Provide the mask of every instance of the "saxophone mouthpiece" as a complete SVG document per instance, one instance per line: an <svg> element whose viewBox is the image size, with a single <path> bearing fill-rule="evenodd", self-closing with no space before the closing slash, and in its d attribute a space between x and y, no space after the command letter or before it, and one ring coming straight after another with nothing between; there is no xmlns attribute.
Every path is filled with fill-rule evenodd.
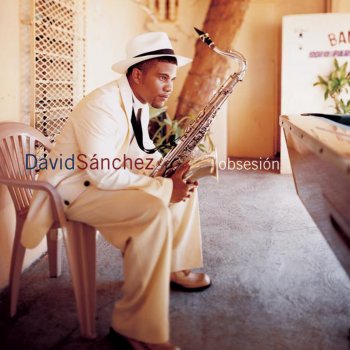
<svg viewBox="0 0 350 350"><path fill-rule="evenodd" d="M205 33L197 28L195 26L194 29L197 33L199 36L206 34Z"/></svg>
<svg viewBox="0 0 350 350"><path fill-rule="evenodd" d="M209 36L209 34L202 31L194 27L195 30L199 36L202 41L212 48L211 46L215 45L214 43Z"/></svg>

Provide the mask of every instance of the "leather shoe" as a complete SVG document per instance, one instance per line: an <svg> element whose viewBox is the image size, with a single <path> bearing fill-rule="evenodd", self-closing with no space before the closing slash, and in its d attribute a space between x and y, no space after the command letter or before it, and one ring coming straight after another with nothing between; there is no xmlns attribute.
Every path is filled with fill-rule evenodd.
<svg viewBox="0 0 350 350"><path fill-rule="evenodd" d="M184 291L189 292L196 292L204 290L210 287L211 283L210 279L208 275L204 273L196 273L189 270L182 270L184 271L172 272L170 278L170 285L172 289Z"/></svg>
<svg viewBox="0 0 350 350"><path fill-rule="evenodd" d="M129 338L117 332L111 327L109 332L108 337L118 350L180 350L180 348L168 342L164 343L155 344L151 343L146 343L135 339Z"/></svg>

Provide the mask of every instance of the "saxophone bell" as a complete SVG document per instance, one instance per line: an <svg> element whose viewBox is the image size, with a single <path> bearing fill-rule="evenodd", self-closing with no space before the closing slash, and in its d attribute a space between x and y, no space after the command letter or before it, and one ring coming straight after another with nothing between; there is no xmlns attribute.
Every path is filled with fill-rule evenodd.
<svg viewBox="0 0 350 350"><path fill-rule="evenodd" d="M184 179L194 181L199 179L203 177L207 177L212 176L218 181L218 170L217 151L215 148L211 153L199 156L199 157L194 156L189 162L190 168L184 176Z"/></svg>

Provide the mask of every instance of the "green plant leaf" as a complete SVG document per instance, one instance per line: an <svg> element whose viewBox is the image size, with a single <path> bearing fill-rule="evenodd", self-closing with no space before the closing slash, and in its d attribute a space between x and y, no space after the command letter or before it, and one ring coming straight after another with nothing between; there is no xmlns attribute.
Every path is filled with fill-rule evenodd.
<svg viewBox="0 0 350 350"><path fill-rule="evenodd" d="M327 85L327 81L321 76L318 76L320 83Z"/></svg>
<svg viewBox="0 0 350 350"><path fill-rule="evenodd" d="M347 71L347 66L348 62L346 62L342 65L341 70L341 76L342 78L346 78L347 74L346 69Z"/></svg>
<svg viewBox="0 0 350 350"><path fill-rule="evenodd" d="M215 147L214 143L213 143L212 139L208 133L208 139L210 147L210 152L214 151Z"/></svg>
<svg viewBox="0 0 350 350"><path fill-rule="evenodd" d="M198 144L197 147L204 153L206 153L206 148L204 144Z"/></svg>
<svg viewBox="0 0 350 350"><path fill-rule="evenodd" d="M334 60L334 65L337 71L339 68L339 64L336 58Z"/></svg>
<svg viewBox="0 0 350 350"><path fill-rule="evenodd" d="M347 81L345 77L341 79L340 80L340 85L339 83L340 88L343 88L345 85L346 87Z"/></svg>
<svg viewBox="0 0 350 350"><path fill-rule="evenodd" d="M318 80L312 86L320 86L324 91L324 99L326 100L330 98L333 100L334 106L337 113L347 113L350 106L349 104L350 100L345 101L344 99L340 99L340 95L344 93L348 94L348 88L350 85L350 72L347 72L348 65L348 61L344 62L340 67L338 60L335 58L333 61L333 69L326 77L318 76Z"/></svg>
<svg viewBox="0 0 350 350"><path fill-rule="evenodd" d="M161 113L165 112L168 108L168 106L166 106L159 108L155 108L151 106L149 108L150 119L157 118Z"/></svg>

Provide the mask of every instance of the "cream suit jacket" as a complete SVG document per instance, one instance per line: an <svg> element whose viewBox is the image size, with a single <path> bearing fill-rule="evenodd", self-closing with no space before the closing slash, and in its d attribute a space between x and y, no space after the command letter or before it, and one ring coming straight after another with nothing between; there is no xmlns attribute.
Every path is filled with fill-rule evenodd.
<svg viewBox="0 0 350 350"><path fill-rule="evenodd" d="M132 133L130 118L132 107L132 93L125 74L119 80L111 82L95 90L87 96L76 106L58 138L54 147L49 156L50 160L63 159L80 154L86 155L86 159L94 158L98 160L105 158L112 160L116 158L122 159L127 154ZM89 166L82 170L77 167L78 161L74 168L66 167L55 169L49 166L44 171L40 173L39 180L47 181L57 188L67 212L71 203L79 200L79 196L85 191L89 185L94 186L102 190L114 190L137 189L144 191L162 200L168 205L170 201L172 190L172 180L160 177L153 178L122 168L118 170L105 167L91 170ZM37 246L53 224L49 199L44 191L36 191L34 195L23 229L21 242L25 247L30 248Z"/></svg>

